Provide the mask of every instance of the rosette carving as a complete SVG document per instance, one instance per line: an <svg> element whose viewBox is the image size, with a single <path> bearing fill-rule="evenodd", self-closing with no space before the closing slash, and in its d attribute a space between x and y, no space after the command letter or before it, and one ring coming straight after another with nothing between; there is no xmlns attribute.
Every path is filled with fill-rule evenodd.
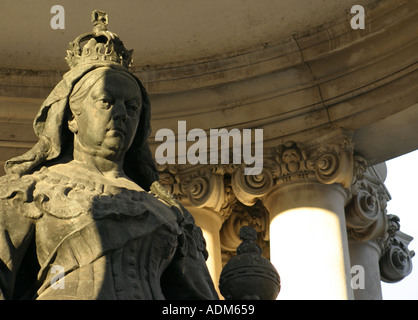
<svg viewBox="0 0 418 320"><path fill-rule="evenodd" d="M323 181L326 182L330 180L333 180L338 173L338 169L340 168L339 157L338 155L333 152L331 152L320 156L319 158L314 161L314 167L316 175L319 181Z"/></svg>
<svg viewBox="0 0 418 320"><path fill-rule="evenodd" d="M411 259L413 256L409 251L402 247L402 243L393 238L392 244L382 257L379 263L380 267L381 277L383 281L391 283L400 281L411 273L412 269L412 263Z"/></svg>

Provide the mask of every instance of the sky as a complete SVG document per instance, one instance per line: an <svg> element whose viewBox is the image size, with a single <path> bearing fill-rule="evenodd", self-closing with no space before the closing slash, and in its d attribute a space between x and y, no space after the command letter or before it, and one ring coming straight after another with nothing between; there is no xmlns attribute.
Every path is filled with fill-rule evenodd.
<svg viewBox="0 0 418 320"><path fill-rule="evenodd" d="M388 214L396 214L400 219L401 231L413 237L414 237L408 248L415 251L416 255L412 258L413 266L412 273L401 281L393 284L382 282L382 292L384 300L418 300L418 202L418 189L417 185L418 181L418 171L415 167L418 163L418 150L386 162L388 171L385 184L392 198L388 203L387 208Z"/></svg>

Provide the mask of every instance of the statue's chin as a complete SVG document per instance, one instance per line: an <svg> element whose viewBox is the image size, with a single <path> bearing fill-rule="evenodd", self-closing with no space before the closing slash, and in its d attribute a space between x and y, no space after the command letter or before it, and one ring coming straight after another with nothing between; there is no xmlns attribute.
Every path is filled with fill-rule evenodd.
<svg viewBox="0 0 418 320"><path fill-rule="evenodd" d="M125 139L121 139L120 135L113 137L107 137L107 138L102 145L101 151L100 154L102 154L103 158L105 158L109 160L115 159L116 160L121 158L126 152L128 148L126 145Z"/></svg>

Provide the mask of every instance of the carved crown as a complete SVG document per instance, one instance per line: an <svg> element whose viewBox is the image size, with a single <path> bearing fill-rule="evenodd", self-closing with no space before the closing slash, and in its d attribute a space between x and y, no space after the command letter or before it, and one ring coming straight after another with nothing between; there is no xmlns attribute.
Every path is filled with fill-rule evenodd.
<svg viewBox="0 0 418 320"><path fill-rule="evenodd" d="M71 69L79 65L93 63L102 62L117 63L128 69L131 67L133 61L132 56L133 50L128 50L125 48L123 43L117 35L107 30L108 20L108 14L98 10L94 10L92 13L92 17L91 21L93 25L93 29L91 33L86 33L79 36L68 45L66 60Z"/></svg>

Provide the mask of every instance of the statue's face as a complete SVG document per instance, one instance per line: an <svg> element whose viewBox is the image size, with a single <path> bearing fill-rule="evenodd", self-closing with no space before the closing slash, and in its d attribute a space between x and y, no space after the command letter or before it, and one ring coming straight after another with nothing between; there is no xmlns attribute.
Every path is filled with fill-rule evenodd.
<svg viewBox="0 0 418 320"><path fill-rule="evenodd" d="M86 98L82 100L77 108L78 111L73 113L74 118L69 122L69 127L75 134L75 148L82 148L82 151L111 160L122 160L124 155L131 145L133 141L137 128L142 106L141 93L138 85L134 80L123 74L112 72L102 77L92 86ZM83 85L89 85L88 81Z"/></svg>

